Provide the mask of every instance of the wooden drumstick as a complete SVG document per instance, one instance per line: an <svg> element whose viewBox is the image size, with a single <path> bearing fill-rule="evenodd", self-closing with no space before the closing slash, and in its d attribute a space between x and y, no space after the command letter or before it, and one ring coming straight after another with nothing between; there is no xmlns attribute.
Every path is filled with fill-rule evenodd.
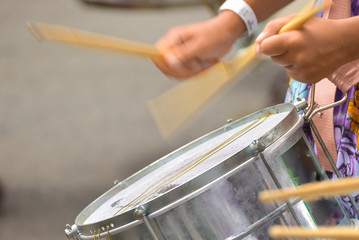
<svg viewBox="0 0 359 240"><path fill-rule="evenodd" d="M235 58L228 62L220 62L205 72L187 80L170 89L159 96L149 101L148 105L152 115L163 138L167 138L173 134L201 108L217 93L225 87L227 86L231 79L241 71L246 68L257 59L253 45L236 56Z"/></svg>
<svg viewBox="0 0 359 240"><path fill-rule="evenodd" d="M312 199L337 195L343 196L349 194L353 192L359 191L359 178L345 178L335 181L330 180L321 182L310 183L302 185L296 188L275 190L269 191L264 191L259 194L259 200L264 203L267 203L278 200L287 200L291 198Z"/></svg>
<svg viewBox="0 0 359 240"><path fill-rule="evenodd" d="M329 4L325 3L313 9L304 11L302 14L298 14L294 19L281 28L279 32L277 33L279 34L290 31L299 29L309 20L317 14L317 13L328 5Z"/></svg>
<svg viewBox="0 0 359 240"><path fill-rule="evenodd" d="M274 226L270 228L269 233L270 237L278 239L281 238L303 238L307 239L318 238L326 238L344 240L359 240L359 230L352 227L343 227L339 226L335 227L320 227L317 229L308 229L300 227Z"/></svg>
<svg viewBox="0 0 359 240"><path fill-rule="evenodd" d="M135 54L138 55L153 58L157 58L161 57L161 53L154 46L147 44L128 40L104 35L67 27L63 26L40 23L33 23L27 22L26 24L36 39L41 40L42 39L64 43L103 49ZM320 10L325 6L323 5L311 10L305 11L302 15L301 13L279 31L279 34L285 32L300 28L303 24L316 14Z"/></svg>
<svg viewBox="0 0 359 240"><path fill-rule="evenodd" d="M40 23L31 23L27 22L27 26L37 40L43 40L41 39L52 41L79 46L84 46L98 49L102 49L114 51L123 53L132 54L139 56L153 58L160 58L161 54L154 46L147 44L114 37L99 34L67 27Z"/></svg>

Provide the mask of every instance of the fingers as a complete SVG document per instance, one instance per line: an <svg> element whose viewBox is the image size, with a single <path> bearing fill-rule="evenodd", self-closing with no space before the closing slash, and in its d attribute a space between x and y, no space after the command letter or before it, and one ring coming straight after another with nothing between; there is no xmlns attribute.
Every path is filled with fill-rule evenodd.
<svg viewBox="0 0 359 240"><path fill-rule="evenodd" d="M295 15L280 18L272 21L268 23L263 31L256 40L256 51L257 55L263 55L270 56L273 62L279 65L284 67L288 73L294 74L297 70L295 54L293 50L297 48L295 39L299 38L298 37L298 33L294 31L289 32L278 35L279 30L292 19Z"/></svg>
<svg viewBox="0 0 359 240"><path fill-rule="evenodd" d="M172 29L160 39L157 41L156 46L160 51L165 51L170 48L184 42L186 39L187 38L185 33L182 29L181 27L176 27Z"/></svg>
<svg viewBox="0 0 359 240"><path fill-rule="evenodd" d="M291 33L283 33L285 34L271 36L271 37L264 39L260 45L260 53L263 55L271 56L276 56L281 55L287 52L289 48L290 44L290 37Z"/></svg>
<svg viewBox="0 0 359 240"><path fill-rule="evenodd" d="M164 57L163 61L158 59L153 59L154 64L166 75L172 77L179 79L186 79L191 77L209 68L214 65L217 61L210 61L212 62L206 61L202 61L196 58L186 62L187 63L181 63L175 56L172 60Z"/></svg>
<svg viewBox="0 0 359 240"><path fill-rule="evenodd" d="M163 60L156 59L152 59L153 62L157 67L159 69L166 75L170 77L174 77L174 73L173 72Z"/></svg>
<svg viewBox="0 0 359 240"><path fill-rule="evenodd" d="M271 57L272 61L277 64L284 67L288 67L293 65L294 63L294 62L291 56L288 51L284 53L279 55L275 55Z"/></svg>
<svg viewBox="0 0 359 240"><path fill-rule="evenodd" d="M265 27L261 34L257 37L256 42L256 54L259 56L262 52L262 47L261 45L264 40L277 34L281 28L293 18L296 16L294 15L290 15L285 17L284 17L273 20L268 23Z"/></svg>
<svg viewBox="0 0 359 240"><path fill-rule="evenodd" d="M213 66L218 60L214 59L201 59L201 57L203 50L201 46L193 35L187 28L176 28L172 30L156 44L157 47L162 54L162 59L153 60L156 66L165 74L172 77L180 79L185 79L193 76Z"/></svg>

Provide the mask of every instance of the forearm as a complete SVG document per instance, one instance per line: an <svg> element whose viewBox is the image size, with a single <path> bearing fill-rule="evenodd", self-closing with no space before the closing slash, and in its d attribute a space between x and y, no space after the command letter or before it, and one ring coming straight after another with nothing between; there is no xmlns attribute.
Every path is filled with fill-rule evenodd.
<svg viewBox="0 0 359 240"><path fill-rule="evenodd" d="M351 18L336 20L336 34L339 47L338 48L337 56L333 56L330 58L339 58L338 62L340 67L328 77L342 92L347 92L351 87L359 82L359 21L359 16Z"/></svg>
<svg viewBox="0 0 359 240"><path fill-rule="evenodd" d="M245 0L246 3L251 6L256 15L258 22L261 22L265 20L279 10L293 1L294 0Z"/></svg>
<svg viewBox="0 0 359 240"><path fill-rule="evenodd" d="M343 51L345 54L345 62L351 62L351 61L359 59L359 16L356 17L349 18L342 20L340 20L339 24L341 25L338 27L342 32L340 40L341 42L341 46L343 47Z"/></svg>

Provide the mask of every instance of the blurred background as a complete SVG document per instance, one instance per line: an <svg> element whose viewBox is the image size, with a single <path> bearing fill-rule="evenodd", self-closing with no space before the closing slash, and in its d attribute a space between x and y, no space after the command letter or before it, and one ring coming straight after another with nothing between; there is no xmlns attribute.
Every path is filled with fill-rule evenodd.
<svg viewBox="0 0 359 240"><path fill-rule="evenodd" d="M146 1L150 8L133 8L139 1L129 1L126 8L84 3L79 0L65 0L59 1L37 0L30 1L22 0L10 1L0 0L0 179L3 190L0 218L0 239L66 239L64 232L65 223L73 224L76 216L93 200L113 186L114 179L122 180L154 161L185 144L220 127L230 118L234 119L283 101L288 79L285 73L268 60L261 61L254 70L244 75L220 96L203 110L201 115L189 124L178 134L167 140L162 139L148 110L147 102L179 83L166 77L148 60L65 47L60 45L36 41L25 26L25 21L42 22L68 26L153 44L173 26L209 19L213 16L213 11L200 1L182 5L180 0L176 0L176 5L167 4L163 1ZM306 1L296 1L285 13L297 12Z"/></svg>

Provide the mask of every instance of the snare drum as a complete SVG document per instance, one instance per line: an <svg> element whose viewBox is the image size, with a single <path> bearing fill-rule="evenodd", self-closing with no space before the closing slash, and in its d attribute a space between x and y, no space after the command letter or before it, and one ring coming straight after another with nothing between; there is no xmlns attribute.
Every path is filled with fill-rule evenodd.
<svg viewBox="0 0 359 240"><path fill-rule="evenodd" d="M258 193L264 190L291 187L310 182L325 179L325 173L318 161L302 129L303 118L297 111L294 105L288 103L270 107L225 125L221 128L198 139L162 158L116 185L83 210L77 217L73 226L68 225L65 231L69 238L80 239L138 240L143 239L216 239L269 239L267 232L269 225L282 224L290 226L302 226L314 228L318 225L331 224L339 224L348 220L335 198L308 203L302 201L276 202L270 205L264 205L257 200Z"/></svg>

